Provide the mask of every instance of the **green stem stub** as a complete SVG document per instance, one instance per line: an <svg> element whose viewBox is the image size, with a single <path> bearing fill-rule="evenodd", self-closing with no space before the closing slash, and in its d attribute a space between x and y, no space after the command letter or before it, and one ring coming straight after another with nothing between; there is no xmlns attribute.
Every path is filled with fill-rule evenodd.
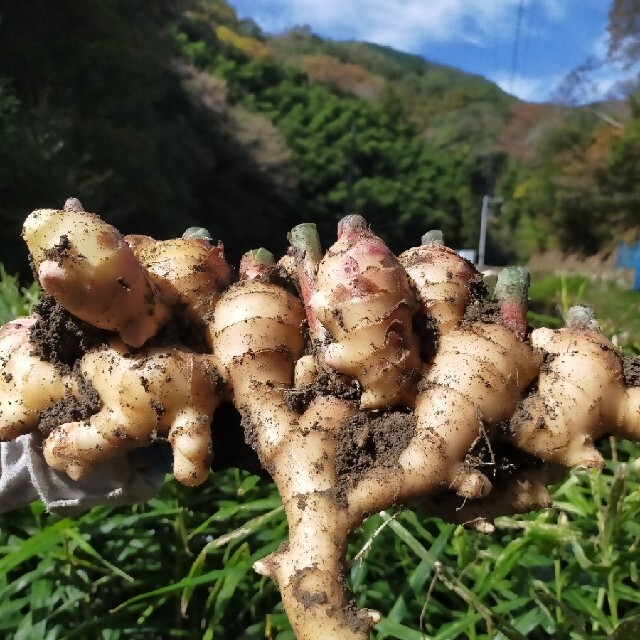
<svg viewBox="0 0 640 640"><path fill-rule="evenodd" d="M328 343L328 333L316 316L310 302L312 297L318 290L317 277L317 272L322 256L322 250L315 223L303 223L293 228L288 235L288 240L293 248L301 296L304 304L311 338L320 344Z"/></svg>
<svg viewBox="0 0 640 640"><path fill-rule="evenodd" d="M270 266L275 265L275 258L273 254L266 249L261 247L257 249L251 250L248 253L253 264L258 265L266 266Z"/></svg>
<svg viewBox="0 0 640 640"><path fill-rule="evenodd" d="M317 265L320 261L322 257L322 252L319 237L315 223L302 223L292 228L288 235L288 240L295 251Z"/></svg>
<svg viewBox="0 0 640 640"><path fill-rule="evenodd" d="M444 238L442 230L435 229L427 232L422 236L421 241L421 246L435 245L444 246Z"/></svg>
<svg viewBox="0 0 640 640"><path fill-rule="evenodd" d="M527 300L530 277L528 270L523 267L511 266L503 269L498 276L495 288L495 296L498 301L504 301L509 300L514 302L518 301L522 302Z"/></svg>
<svg viewBox="0 0 640 640"><path fill-rule="evenodd" d="M273 270L276 264L274 256L271 252L264 248L258 248L247 252L242 256L240 264L240 275L241 279L252 280L267 277Z"/></svg>
<svg viewBox="0 0 640 640"><path fill-rule="evenodd" d="M84 208L82 204L78 199L74 197L69 197L65 202L63 209L64 211L79 212L85 212Z"/></svg>
<svg viewBox="0 0 640 640"><path fill-rule="evenodd" d="M524 337L527 331L527 320L528 292L530 277L528 270L522 267L507 267L499 273L495 289L495 297L499 304L502 324L519 336Z"/></svg>
<svg viewBox="0 0 640 640"><path fill-rule="evenodd" d="M368 223L364 217L358 214L351 214L342 218L338 224L337 235L339 239L346 234L350 235L354 234L358 235L366 233L369 233Z"/></svg>

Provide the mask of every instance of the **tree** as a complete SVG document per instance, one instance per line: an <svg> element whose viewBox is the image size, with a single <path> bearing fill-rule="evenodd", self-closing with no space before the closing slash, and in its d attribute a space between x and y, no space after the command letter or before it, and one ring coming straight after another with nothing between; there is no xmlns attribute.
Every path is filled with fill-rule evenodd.
<svg viewBox="0 0 640 640"><path fill-rule="evenodd" d="M628 69L640 58L640 0L612 0L609 16L609 23L608 27L609 41L608 55L609 59L623 62Z"/></svg>

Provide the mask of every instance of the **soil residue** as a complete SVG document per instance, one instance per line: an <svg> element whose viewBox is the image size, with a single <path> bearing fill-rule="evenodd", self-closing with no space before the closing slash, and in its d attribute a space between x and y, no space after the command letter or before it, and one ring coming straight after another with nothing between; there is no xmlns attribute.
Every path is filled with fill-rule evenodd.
<svg viewBox="0 0 640 640"><path fill-rule="evenodd" d="M71 395L67 395L55 404L38 412L39 420L38 429L46 438L58 425L79 421L86 420L102 408L102 400L90 382L77 371L77 366L75 374L78 380L81 397L77 398Z"/></svg>
<svg viewBox="0 0 640 640"><path fill-rule="evenodd" d="M70 374L76 363L85 353L91 349L107 343L110 333L106 331L95 327L75 317L58 304L53 298L43 293L40 301L34 309L37 320L31 330L30 339L34 346L34 354L51 363L63 374Z"/></svg>
<svg viewBox="0 0 640 640"><path fill-rule="evenodd" d="M463 323L468 324L476 322L481 322L499 324L501 321L500 309L497 302L483 298L473 298L470 302L466 309L463 319Z"/></svg>
<svg viewBox="0 0 640 640"><path fill-rule="evenodd" d="M196 321L193 317L189 316L183 305L176 305L171 316L171 321L166 323L160 327L156 334L145 343L144 349L154 348L173 347L177 345L181 345L197 353L210 353L210 349L207 344L206 339L206 328L204 323Z"/></svg>
<svg viewBox="0 0 640 640"><path fill-rule="evenodd" d="M362 393L362 388L358 381L328 370L319 373L313 383L290 389L284 392L285 401L290 408L298 413L303 414L315 398L325 396L330 396L359 404Z"/></svg>
<svg viewBox="0 0 640 640"><path fill-rule="evenodd" d="M490 438L488 433L483 432L473 444L465 459L465 463L481 471L495 486L509 483L516 474L526 469L537 468L543 464L540 459L498 439ZM497 429L505 433L513 427L507 423L498 426Z"/></svg>
<svg viewBox="0 0 640 640"><path fill-rule="evenodd" d="M640 358L625 356L622 359L623 372L624 382L627 387L640 387Z"/></svg>
<svg viewBox="0 0 640 640"><path fill-rule="evenodd" d="M398 411L376 412L361 412L344 421L338 436L335 461L337 474L342 478L348 478L350 482L357 483L372 467L392 467L397 465L398 458L408 445L415 432L415 417L413 413Z"/></svg>

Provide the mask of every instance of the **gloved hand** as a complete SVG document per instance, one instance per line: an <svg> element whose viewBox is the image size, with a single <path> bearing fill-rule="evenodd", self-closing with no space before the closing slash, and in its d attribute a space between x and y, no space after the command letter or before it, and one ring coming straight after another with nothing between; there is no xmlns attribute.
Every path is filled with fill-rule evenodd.
<svg viewBox="0 0 640 640"><path fill-rule="evenodd" d="M106 461L98 465L80 481L71 480L66 474L51 469L44 460L42 453L42 436L38 431L7 442L0 442L0 513L28 505L32 501L40 499L48 511L69 515L77 514L97 505L113 505L130 504L147 501L158 493L172 467L172 454L170 445L162 440ZM268 474L263 470L253 449L245 442L239 414L231 404L223 404L215 414L213 424L213 458L212 469L216 471L233 467L244 469L268 479Z"/></svg>

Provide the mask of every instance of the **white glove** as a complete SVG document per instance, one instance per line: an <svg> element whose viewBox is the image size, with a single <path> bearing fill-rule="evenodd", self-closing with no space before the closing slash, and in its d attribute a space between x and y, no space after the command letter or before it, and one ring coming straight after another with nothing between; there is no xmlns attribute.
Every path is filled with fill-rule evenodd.
<svg viewBox="0 0 640 640"><path fill-rule="evenodd" d="M42 458L42 434L32 433L8 442L0 442L0 512L26 506L32 501L40 499L48 511L68 515L75 515L97 505L114 505L144 502L157 494L165 479L165 470L144 464L144 456L122 455L99 464L80 481L73 481L65 474L51 469Z"/></svg>

